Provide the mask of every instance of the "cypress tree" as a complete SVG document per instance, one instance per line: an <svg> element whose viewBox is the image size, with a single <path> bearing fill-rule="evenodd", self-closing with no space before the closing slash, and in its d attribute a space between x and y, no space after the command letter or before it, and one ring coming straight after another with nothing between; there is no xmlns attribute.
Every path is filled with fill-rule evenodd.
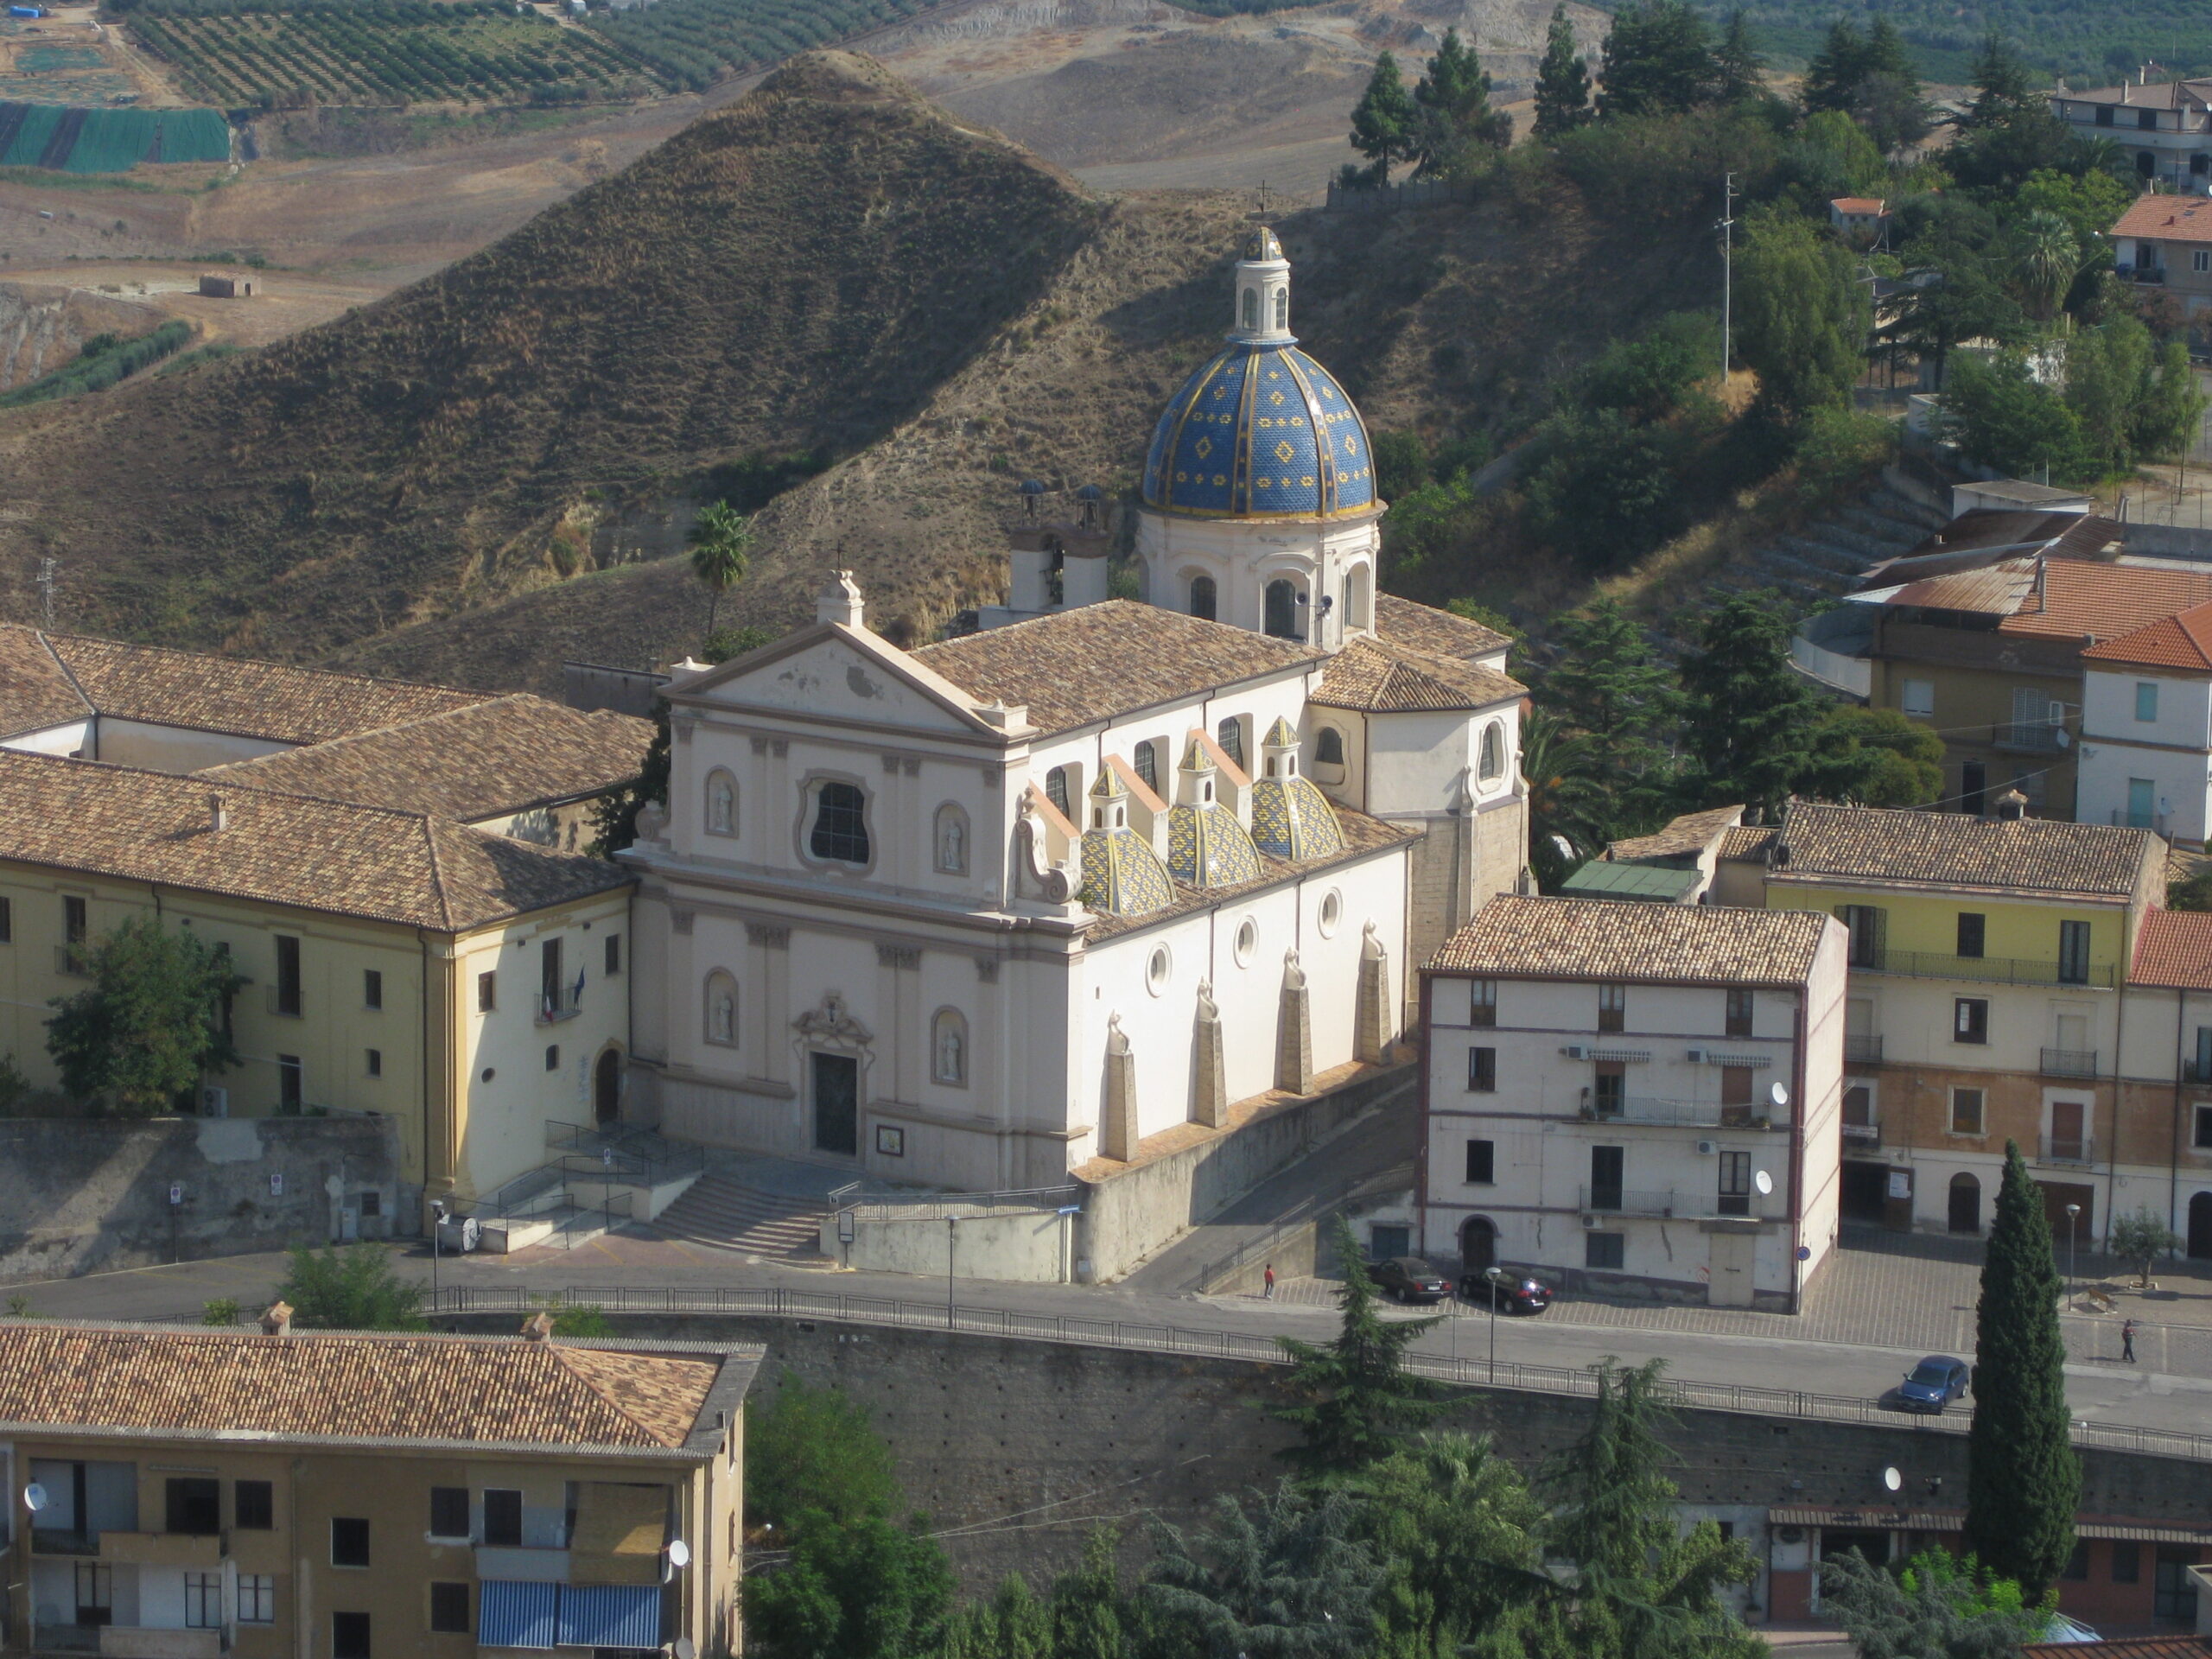
<svg viewBox="0 0 2212 1659"><path fill-rule="evenodd" d="M2057 1306L2060 1282L2042 1199L2015 1143L2010 1141L1981 1279L1968 1458L1968 1491L1963 1545L1995 1574L2017 1580L2031 1603L2055 1580L2073 1550L2081 1485L2080 1459L2071 1443Z"/></svg>
<svg viewBox="0 0 2212 1659"><path fill-rule="evenodd" d="M1535 131L1538 137L1551 138L1586 124L1590 118L1590 77L1578 46L1573 26L1561 4L1555 6L1548 30L1546 48L1539 67L1535 99Z"/></svg>

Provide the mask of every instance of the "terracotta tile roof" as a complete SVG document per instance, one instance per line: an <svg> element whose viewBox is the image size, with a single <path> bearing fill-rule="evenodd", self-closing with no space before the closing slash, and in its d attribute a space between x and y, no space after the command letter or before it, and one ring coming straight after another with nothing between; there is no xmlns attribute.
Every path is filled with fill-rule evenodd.
<svg viewBox="0 0 2212 1659"><path fill-rule="evenodd" d="M1840 197L1831 200L1830 206L1836 213L1846 215L1881 215L1886 211L1886 200L1878 198Z"/></svg>
<svg viewBox="0 0 2212 1659"><path fill-rule="evenodd" d="M715 1356L575 1346L557 1341L336 1333L284 1337L24 1323L0 1324L0 1421L14 1431L30 1426L310 1439L517 1444L648 1451L681 1448L690 1433L726 1360Z"/></svg>
<svg viewBox="0 0 2212 1659"><path fill-rule="evenodd" d="M995 698L1027 707L1031 722L1045 735L1068 730L1128 711L1319 663L1323 654L1311 646L1133 601L1109 601L923 647L912 654L918 661L982 702Z"/></svg>
<svg viewBox="0 0 2212 1659"><path fill-rule="evenodd" d="M1723 836L1718 857L1725 861L1740 861L1764 858L1768 849L1781 832L1776 825L1743 826L1729 830Z"/></svg>
<svg viewBox="0 0 2212 1659"><path fill-rule="evenodd" d="M77 870L447 931L463 930L626 885L629 874L606 861L550 850L429 816L231 785L215 788L204 779L0 749L0 860ZM227 818L220 831L212 828L211 798L220 795Z"/></svg>
<svg viewBox="0 0 2212 1659"><path fill-rule="evenodd" d="M1175 899L1169 906L1131 917L1100 914L1089 928L1088 939L1096 943L1170 918L1255 893L1288 880L1304 876L1418 839L1421 830L1378 819L1335 804L1332 805L1345 843L1343 851L1302 861L1283 859L1255 849L1262 874L1259 880L1228 887L1198 889L1171 880Z"/></svg>
<svg viewBox="0 0 2212 1659"><path fill-rule="evenodd" d="M0 626L0 736L9 737L86 718L95 711L38 631L21 626Z"/></svg>
<svg viewBox="0 0 2212 1659"><path fill-rule="evenodd" d="M531 695L512 695L373 731L205 770L198 775L207 779L393 808L472 822L588 796L637 776L653 732L652 722L609 711L586 714Z"/></svg>
<svg viewBox="0 0 2212 1659"><path fill-rule="evenodd" d="M1388 594L1380 594L1375 598L1376 633L1386 645L1404 647L1429 655L1471 658L1506 650L1512 642L1507 636L1475 621Z"/></svg>
<svg viewBox="0 0 2212 1659"><path fill-rule="evenodd" d="M2133 963L2128 976L2132 983L2164 988L2212 990L2212 913L2169 911L2154 907L2145 913L2138 932Z"/></svg>
<svg viewBox="0 0 2212 1659"><path fill-rule="evenodd" d="M2044 562L2041 607L2031 594L1999 626L2001 633L2106 639L2124 636L2159 620L2212 601L2212 572L2096 563L2069 559L2053 559Z"/></svg>
<svg viewBox="0 0 2212 1659"><path fill-rule="evenodd" d="M2094 1659L2212 1659L2212 1637L2175 1633L2147 1637L2107 1638L2094 1644L2098 1650ZM2027 1643L2016 1650L2022 1659L2083 1659L2085 1646L2080 1643Z"/></svg>
<svg viewBox="0 0 2212 1659"><path fill-rule="evenodd" d="M1430 961L1428 969L1496 976L1563 977L1702 984L1799 984L1808 976L1826 928L1841 925L1818 912L1548 897L1494 896Z"/></svg>
<svg viewBox="0 0 2212 1659"><path fill-rule="evenodd" d="M1652 835L1615 842L1609 846L1606 857L1611 861L1624 862L1700 855L1725 833L1739 829L1744 806L1736 804L1681 815Z"/></svg>
<svg viewBox="0 0 2212 1659"><path fill-rule="evenodd" d="M1827 878L1899 885L2068 894L2123 899L2133 893L2146 859L2164 855L2151 831L2038 819L1993 820L1959 814L1792 803L1786 813L1770 879L1806 882Z"/></svg>
<svg viewBox="0 0 2212 1659"><path fill-rule="evenodd" d="M2112 227L2112 236L2191 243L2212 242L2212 199L2159 194L2140 196Z"/></svg>
<svg viewBox="0 0 2212 1659"><path fill-rule="evenodd" d="M1520 698L1527 689L1509 677L1462 658L1437 657L1396 644L1357 639L1332 658L1321 682L1308 699L1313 704L1373 713L1470 710Z"/></svg>
<svg viewBox="0 0 2212 1659"><path fill-rule="evenodd" d="M2082 659L2193 669L2212 669L2212 602L2152 623L2149 626L2088 647L2082 652Z"/></svg>
<svg viewBox="0 0 2212 1659"><path fill-rule="evenodd" d="M64 634L4 625L0 632L19 638L7 666L23 658L29 645L42 640L92 709L120 718L299 743L321 741L486 701L484 694ZM29 728L15 707L17 681L0 666L0 727L15 732ZM42 677L23 682L23 695L41 700L48 695Z"/></svg>

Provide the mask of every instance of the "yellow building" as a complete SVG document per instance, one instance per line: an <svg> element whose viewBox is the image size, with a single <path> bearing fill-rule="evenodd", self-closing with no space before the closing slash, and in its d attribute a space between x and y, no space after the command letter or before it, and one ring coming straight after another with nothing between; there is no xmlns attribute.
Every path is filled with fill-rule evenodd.
<svg viewBox="0 0 2212 1659"><path fill-rule="evenodd" d="M6 1653L98 1655L111 1659L463 1659L484 1647L728 1656L739 1650L743 1405L761 1350L551 1339L541 1316L531 1338L287 1333L279 1306L261 1334L0 1324L0 1472L7 1494Z"/></svg>

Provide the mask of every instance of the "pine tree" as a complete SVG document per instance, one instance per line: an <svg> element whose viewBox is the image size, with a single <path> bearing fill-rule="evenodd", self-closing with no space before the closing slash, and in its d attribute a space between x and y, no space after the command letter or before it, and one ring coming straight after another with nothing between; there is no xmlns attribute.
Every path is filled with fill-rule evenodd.
<svg viewBox="0 0 2212 1659"><path fill-rule="evenodd" d="M1993 30L1985 36L1970 75L1977 95L1959 124L1968 130L1987 130L2006 127L2024 115L2044 111L2044 103L2033 89L2025 64L2006 41Z"/></svg>
<svg viewBox="0 0 2212 1659"><path fill-rule="evenodd" d="M1111 1529L1102 1524L1087 1535L1080 1566L1055 1580L1051 1597L1054 1659L1122 1659L1126 1648L1126 1622L1116 1560L1118 1537Z"/></svg>
<svg viewBox="0 0 2212 1659"><path fill-rule="evenodd" d="M1919 81L1909 53L1900 35L1885 15L1877 15L1866 35L1860 76L1861 80L1877 74L1892 75L1917 87Z"/></svg>
<svg viewBox="0 0 2212 1659"><path fill-rule="evenodd" d="M1317 1473L1348 1473L1389 1454L1396 1446L1399 1431L1428 1420L1445 1408L1428 1382L1404 1370L1403 1352L1421 1334L1440 1321L1437 1317L1386 1321L1381 1318L1375 1284L1365 1269L1349 1223L1339 1214L1332 1241L1345 1275L1338 1300L1342 1313L1339 1336L1327 1346L1318 1346L1281 1337L1276 1340L1295 1363L1287 1383L1297 1403L1273 1408L1272 1414L1300 1428L1304 1445L1287 1450L1284 1456Z"/></svg>
<svg viewBox="0 0 2212 1659"><path fill-rule="evenodd" d="M1738 592L1706 614L1700 648L1682 659L1680 673L1686 698L1682 744L1696 769L1690 784L1701 805L1741 803L1772 821L1813 763L1814 735L1819 715L1818 696L1789 664L1788 624L1765 596Z"/></svg>
<svg viewBox="0 0 2212 1659"><path fill-rule="evenodd" d="M1616 12L1605 44L1599 112L1608 118L1685 112L1707 101L1713 93L1717 72L1705 22L1683 0L1632 0Z"/></svg>
<svg viewBox="0 0 2212 1659"><path fill-rule="evenodd" d="M1580 54L1573 27L1561 5L1556 5L1548 26L1545 52L1539 66L1535 99L1535 132L1539 137L1552 138L1586 124L1591 118L1589 73Z"/></svg>
<svg viewBox="0 0 2212 1659"><path fill-rule="evenodd" d="M2017 1580L2031 1603L2054 1581L2072 1552L2082 1479L2080 1459L2071 1442L2057 1304L2061 1286L2042 1198L2015 1142L2010 1141L1981 1277L1968 1448L1968 1491L1963 1542L1993 1574Z"/></svg>
<svg viewBox="0 0 2212 1659"><path fill-rule="evenodd" d="M1763 92L1765 60L1758 49L1757 39L1741 7L1731 12L1720 44L1714 52L1716 97L1723 103L1735 104Z"/></svg>
<svg viewBox="0 0 2212 1659"><path fill-rule="evenodd" d="M1481 145L1503 148L1512 142L1512 118L1490 105L1491 82L1471 46L1463 43L1455 29L1449 29L1414 92L1413 148L1419 176L1446 175L1457 169L1471 146Z"/></svg>
<svg viewBox="0 0 2212 1659"><path fill-rule="evenodd" d="M1560 663L1542 678L1541 702L1559 713L1570 727L1587 734L1609 767L1633 771L1654 764L1663 753L1680 713L1681 699L1669 669L1654 656L1649 635L1613 596L1605 595L1592 603L1582 614L1570 618L1561 626Z"/></svg>
<svg viewBox="0 0 2212 1659"><path fill-rule="evenodd" d="M1840 19L1832 23L1823 45L1808 66L1800 96L1808 114L1829 110L1847 112L1858 87L1867 73L1866 38L1848 22Z"/></svg>
<svg viewBox="0 0 2212 1659"><path fill-rule="evenodd" d="M1413 159L1415 143L1416 108L1404 85L1394 56L1386 50L1379 54L1368 85L1352 114L1350 140L1353 148L1370 161L1375 182L1388 184L1390 166L1395 162Z"/></svg>

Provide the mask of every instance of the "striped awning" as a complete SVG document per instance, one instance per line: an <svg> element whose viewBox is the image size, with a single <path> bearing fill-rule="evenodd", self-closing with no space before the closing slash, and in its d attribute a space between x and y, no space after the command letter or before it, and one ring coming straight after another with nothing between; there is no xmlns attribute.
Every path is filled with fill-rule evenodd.
<svg viewBox="0 0 2212 1659"><path fill-rule="evenodd" d="M550 1582L486 1580L480 1584L478 1640L480 1646L550 1649L556 1645L557 1603L562 1587Z"/></svg>
<svg viewBox="0 0 2212 1659"><path fill-rule="evenodd" d="M558 1645L652 1650L662 1646L661 1624L662 1589L657 1585L560 1586L558 1630Z"/></svg>

